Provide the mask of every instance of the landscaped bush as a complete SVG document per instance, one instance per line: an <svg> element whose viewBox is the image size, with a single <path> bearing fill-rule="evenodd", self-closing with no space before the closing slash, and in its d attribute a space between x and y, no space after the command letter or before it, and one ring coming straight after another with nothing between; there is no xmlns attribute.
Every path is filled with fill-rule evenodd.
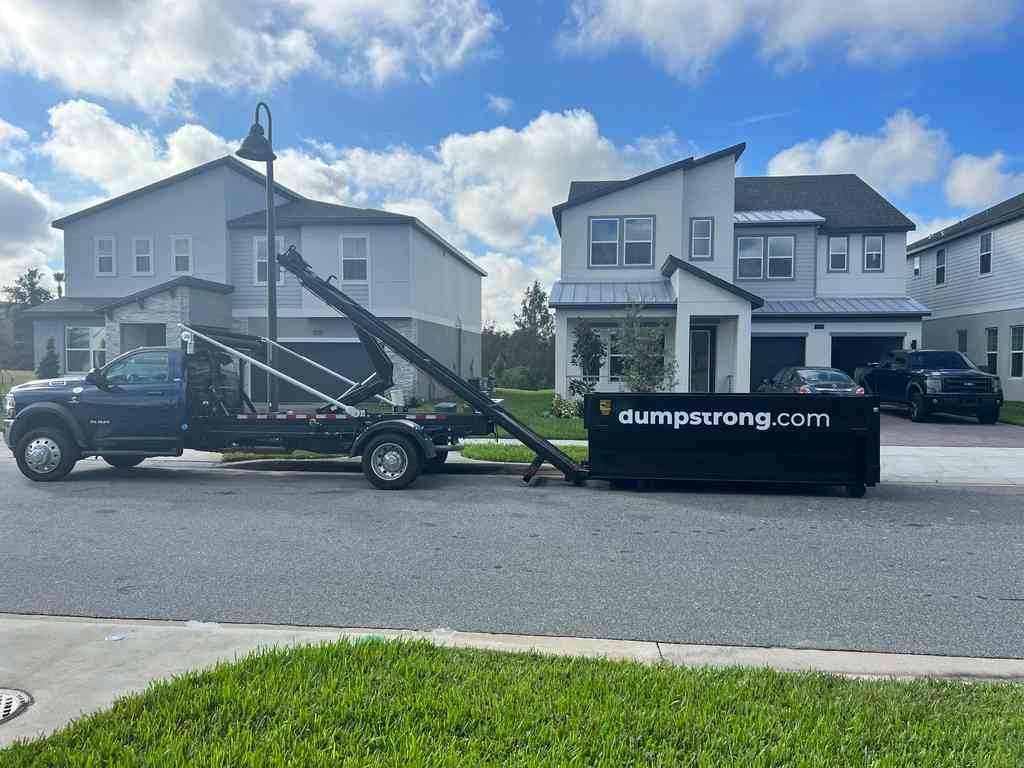
<svg viewBox="0 0 1024 768"><path fill-rule="evenodd" d="M564 398L557 393L553 395L551 410L551 415L558 418L577 418L582 416L582 401L574 398Z"/></svg>

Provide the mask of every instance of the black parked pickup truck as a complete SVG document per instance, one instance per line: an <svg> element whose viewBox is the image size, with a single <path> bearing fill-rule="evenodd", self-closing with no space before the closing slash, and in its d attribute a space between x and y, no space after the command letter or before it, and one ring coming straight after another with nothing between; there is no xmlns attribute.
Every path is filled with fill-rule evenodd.
<svg viewBox="0 0 1024 768"><path fill-rule="evenodd" d="M896 350L889 353L884 361L856 369L854 379L870 394L878 395L882 403L896 404L908 407L913 421L925 421L930 413L944 413L974 415L983 425L997 422L1003 399L1000 379L979 369L962 353L950 351L909 350Z"/></svg>

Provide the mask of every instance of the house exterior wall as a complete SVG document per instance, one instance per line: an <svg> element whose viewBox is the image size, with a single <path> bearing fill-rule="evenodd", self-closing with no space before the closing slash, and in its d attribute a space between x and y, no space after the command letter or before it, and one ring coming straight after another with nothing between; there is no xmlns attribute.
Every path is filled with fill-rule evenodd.
<svg viewBox="0 0 1024 768"><path fill-rule="evenodd" d="M482 329L481 276L435 241L416 229L410 228L410 274L415 288L410 297L414 314L423 320L453 328L461 324L464 331L479 334Z"/></svg>
<svg viewBox="0 0 1024 768"><path fill-rule="evenodd" d="M957 350L957 331L964 330L967 335L967 355L977 366L987 366L987 328L997 328L997 369L995 373L1000 376L1006 400L1024 401L1024 377L1011 377L1011 327L1024 325L1024 306L1016 309L951 316L925 320L923 327L923 348L932 349Z"/></svg>
<svg viewBox="0 0 1024 768"><path fill-rule="evenodd" d="M266 283L256 284L255 239L265 237L265 229L233 229L228 230L230 241L230 275L227 281L235 287L230 297L233 312L238 315L259 314L266 315L267 297ZM282 278L277 287L277 301L279 312L301 310L303 290L293 275L282 269ZM284 250L293 245L303 251L298 228L282 228L277 230L277 236L283 238Z"/></svg>
<svg viewBox="0 0 1024 768"><path fill-rule="evenodd" d="M815 294L815 259L817 228L809 226L800 227L774 226L764 227L736 226L734 239L730 246L730 253L735 260L736 240L741 237L764 237L764 255L763 276L759 279L741 279L737 276L732 282L765 299L802 298L813 298ZM794 256L793 277L781 279L767 278L767 237L792 237L795 243Z"/></svg>
<svg viewBox="0 0 1024 768"><path fill-rule="evenodd" d="M733 281L734 269L732 258L734 231L735 191L735 157L729 156L686 170L683 181L684 189L683 200L682 229L679 242L670 244L679 250L667 250L672 254L679 254L681 258L691 260L703 269L725 280ZM690 251L690 219L709 217L714 219L713 259L709 260L692 258ZM663 256L660 262L656 258L656 265L665 261Z"/></svg>
<svg viewBox="0 0 1024 768"><path fill-rule="evenodd" d="M905 276L906 262L906 232L871 233L884 235L883 272L865 272L863 268L863 246L864 232L833 233L833 236L849 237L848 254L849 269L845 272L828 272L828 233L820 231L817 241L817 295L824 297L900 297L908 295Z"/></svg>

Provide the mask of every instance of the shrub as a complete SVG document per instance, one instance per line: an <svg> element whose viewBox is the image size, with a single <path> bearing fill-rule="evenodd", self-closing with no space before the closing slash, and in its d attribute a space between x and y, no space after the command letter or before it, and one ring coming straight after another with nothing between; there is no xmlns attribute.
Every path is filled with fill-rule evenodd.
<svg viewBox="0 0 1024 768"><path fill-rule="evenodd" d="M502 378L499 382L501 387L516 389L531 389L536 388L536 383L535 378L529 368L525 366L513 366L505 369Z"/></svg>
<svg viewBox="0 0 1024 768"><path fill-rule="evenodd" d="M561 418L576 418L582 416L582 402L572 398L564 398L556 393L553 398L550 412L552 417Z"/></svg>
<svg viewBox="0 0 1024 768"><path fill-rule="evenodd" d="M55 341L54 337L49 337L46 347L46 351L40 362L35 374L39 379L50 379L60 377L60 370L59 361L55 349Z"/></svg>

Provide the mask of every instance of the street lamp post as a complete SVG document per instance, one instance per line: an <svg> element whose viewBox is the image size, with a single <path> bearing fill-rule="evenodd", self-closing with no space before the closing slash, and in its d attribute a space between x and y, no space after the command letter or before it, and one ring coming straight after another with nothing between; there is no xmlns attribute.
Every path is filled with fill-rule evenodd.
<svg viewBox="0 0 1024 768"><path fill-rule="evenodd" d="M272 117L268 105L262 101L257 104L254 122L247 136L236 153L240 157L254 161L266 161L266 240L267 262L267 332L269 340L277 342L277 263L274 194L273 160L277 159L272 149ZM274 413L278 409L277 382L275 377L268 376L268 394L270 411ZM268 124L266 137L259 121L260 107L265 110ZM273 364L274 353L272 345L267 350L269 364Z"/></svg>

